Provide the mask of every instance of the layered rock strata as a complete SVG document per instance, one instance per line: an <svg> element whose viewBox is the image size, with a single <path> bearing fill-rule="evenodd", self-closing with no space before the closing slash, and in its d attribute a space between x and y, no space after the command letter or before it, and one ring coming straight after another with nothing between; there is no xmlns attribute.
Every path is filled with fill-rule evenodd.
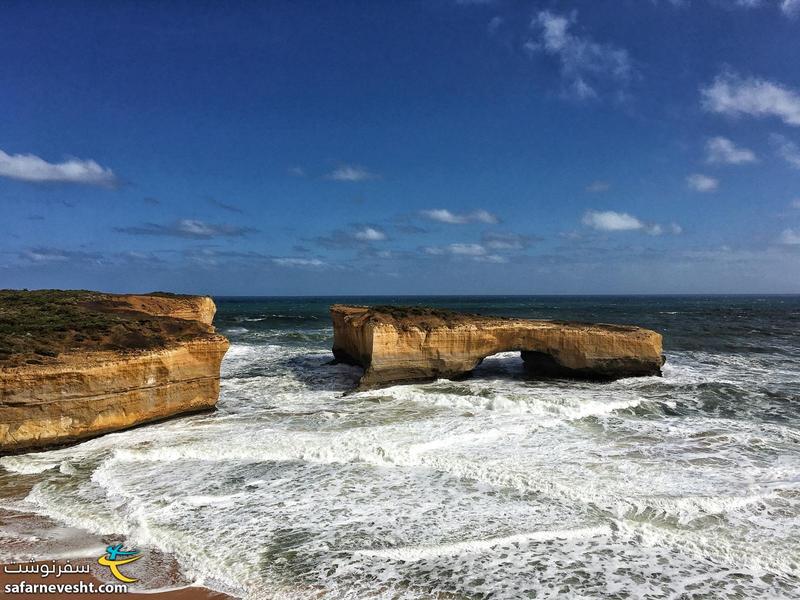
<svg viewBox="0 0 800 600"><path fill-rule="evenodd" d="M67 443L169 417L213 408L218 400L220 365L229 343L210 326L216 309L211 298L179 296L113 296L104 294L78 302L79 314L95 327L111 314L106 337L98 334L92 344L87 334L71 332L73 347L54 352L39 350L42 360L31 360L24 364L13 363L13 355L0 364L0 453L15 452ZM119 340L136 342L129 348L119 347ZM63 340L62 323L54 340ZM119 334L120 328L129 324L131 328ZM87 338L83 345L73 340ZM0 316L3 300L0 296Z"/></svg>
<svg viewBox="0 0 800 600"><path fill-rule="evenodd" d="M456 379L467 375L486 357L500 352L520 351L528 372L533 376L608 380L637 376L660 375L663 362L661 334L635 326L486 317L431 309L335 305L331 309L334 331L333 353L336 361L362 366L365 370L358 387L362 389L445 378Z"/></svg>

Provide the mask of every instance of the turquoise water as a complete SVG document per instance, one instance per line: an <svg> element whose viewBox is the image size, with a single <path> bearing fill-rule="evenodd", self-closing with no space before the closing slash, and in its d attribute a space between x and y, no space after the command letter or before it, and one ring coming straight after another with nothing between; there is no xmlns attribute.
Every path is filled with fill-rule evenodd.
<svg viewBox="0 0 800 600"><path fill-rule="evenodd" d="M384 298L219 298L216 326L233 341L222 367L222 390L217 411L110 435L69 448L0 459L5 481L32 482L30 492L4 506L48 515L63 523L174 553L191 576L211 586L252 598L507 598L560 596L592 598L800 598L800 297L528 297ZM425 304L495 315L639 324L663 332L667 359L663 378L626 379L611 383L526 380L518 354L504 353L486 359L471 378L343 395L359 379L359 368L329 365L332 334L327 308L333 302Z"/></svg>

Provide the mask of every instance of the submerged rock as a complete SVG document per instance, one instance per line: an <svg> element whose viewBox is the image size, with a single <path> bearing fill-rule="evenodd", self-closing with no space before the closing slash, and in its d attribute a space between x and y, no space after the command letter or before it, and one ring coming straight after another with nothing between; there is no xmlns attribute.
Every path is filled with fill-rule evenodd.
<svg viewBox="0 0 800 600"><path fill-rule="evenodd" d="M220 365L229 344L226 338L216 333L211 324L216 309L211 297L164 295L116 295L93 292L48 290L34 292L0 291L0 452L15 452L72 442L172 416L214 408L218 398Z"/></svg>
<svg viewBox="0 0 800 600"><path fill-rule="evenodd" d="M423 308L373 307L333 305L331 311L334 329L333 353L336 361L362 366L365 370L358 387L364 389L404 383L463 377L477 367L484 358L499 352L520 351L528 372L537 376L608 380L636 376L660 375L663 363L661 334L635 326L490 317Z"/></svg>

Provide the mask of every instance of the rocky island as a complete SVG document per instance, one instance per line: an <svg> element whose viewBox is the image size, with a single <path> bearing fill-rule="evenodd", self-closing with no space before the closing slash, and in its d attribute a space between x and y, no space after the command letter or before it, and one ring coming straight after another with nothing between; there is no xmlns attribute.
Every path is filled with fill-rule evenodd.
<svg viewBox="0 0 800 600"><path fill-rule="evenodd" d="M491 317L415 307L333 305L331 309L334 331L334 360L365 368L357 389L366 389L402 383L429 381L439 378L455 379L467 375L486 357L503 351L520 351L527 371L535 376L607 380L637 376L660 375L664 360L662 354L662 336L656 332L635 326Z"/></svg>
<svg viewBox="0 0 800 600"><path fill-rule="evenodd" d="M216 333L211 323L216 310L212 298L158 293L143 295L117 295L87 291L42 290L38 291L0 290L0 454L68 443L168 417L213 408L218 400L220 364L229 344L226 338Z"/></svg>

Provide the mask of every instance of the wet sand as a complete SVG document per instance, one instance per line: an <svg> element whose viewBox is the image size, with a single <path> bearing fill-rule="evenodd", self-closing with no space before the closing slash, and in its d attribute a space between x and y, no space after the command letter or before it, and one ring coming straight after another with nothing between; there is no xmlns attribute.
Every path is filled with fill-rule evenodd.
<svg viewBox="0 0 800 600"><path fill-rule="evenodd" d="M105 553L105 549L109 544L124 543L124 539L98 536L81 529L62 526L48 518L28 513L0 509L0 541L3 559L0 569L0 593L7 597L52 599L103 598L147 598L151 600L235 600L233 596L199 586L182 574L180 566L173 556L148 548L139 548L141 559L119 568L124 575L138 580L129 584L127 593L70 593L66 591L53 593L13 593L14 588L7 588L24 581L29 584L50 584L59 585L85 583L94 585L95 589L102 584L119 584L106 566L98 564L97 559ZM84 573L66 573L56 576L59 568L68 570L75 569ZM35 572L13 573L18 570L31 570ZM51 571L43 577L44 569Z"/></svg>

